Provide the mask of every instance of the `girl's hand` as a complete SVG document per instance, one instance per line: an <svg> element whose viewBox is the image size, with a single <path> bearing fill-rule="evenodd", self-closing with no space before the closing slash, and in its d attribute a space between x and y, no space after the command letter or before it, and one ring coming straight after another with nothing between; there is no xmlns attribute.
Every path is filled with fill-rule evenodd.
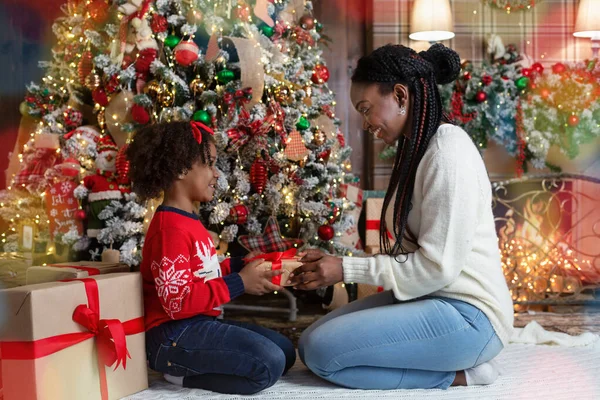
<svg viewBox="0 0 600 400"><path fill-rule="evenodd" d="M342 258L331 256L317 250L309 250L310 253L306 254L301 260L305 263L290 274L290 282L295 288L303 290L313 290L322 287L326 287L334 284L343 281L343 277Z"/></svg>
<svg viewBox="0 0 600 400"><path fill-rule="evenodd" d="M282 274L284 270L266 270L257 267L265 261L262 259L257 259L247 264L239 273L239 274L242 279L246 293L259 296L274 291L281 290L281 287L272 283L272 278Z"/></svg>

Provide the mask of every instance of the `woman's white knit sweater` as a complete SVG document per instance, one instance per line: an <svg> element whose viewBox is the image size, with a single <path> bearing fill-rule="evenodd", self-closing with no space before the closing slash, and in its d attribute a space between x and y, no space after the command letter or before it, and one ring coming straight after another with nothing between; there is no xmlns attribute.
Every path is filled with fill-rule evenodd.
<svg viewBox="0 0 600 400"><path fill-rule="evenodd" d="M356 257L343 257L344 281L377 285L392 291L397 299L403 301L429 295L445 297L464 301L473 305L485 313L504 345L508 343L513 327L513 305L502 270L494 221L491 206L491 186L483 160L471 139L464 130L453 125L443 123L433 137L417 169L411 209L408 220L408 226L418 239L419 248L406 256L392 257L385 255L364 258ZM392 231L393 221L393 201L386 215L387 226Z"/></svg>

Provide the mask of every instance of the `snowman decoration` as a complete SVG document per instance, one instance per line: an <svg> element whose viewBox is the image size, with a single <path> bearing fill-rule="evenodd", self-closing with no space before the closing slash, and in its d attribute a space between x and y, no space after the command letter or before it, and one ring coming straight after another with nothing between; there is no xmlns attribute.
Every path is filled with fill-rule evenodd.
<svg viewBox="0 0 600 400"><path fill-rule="evenodd" d="M118 148L111 137L106 135L97 142L97 156L95 160L96 173L85 177L83 183L78 189L79 197L87 197L88 209L87 228L86 235L91 238L96 238L101 230L105 227L104 221L99 218L99 214L114 200L121 200L122 194L118 186L116 170L116 157L118 152Z"/></svg>

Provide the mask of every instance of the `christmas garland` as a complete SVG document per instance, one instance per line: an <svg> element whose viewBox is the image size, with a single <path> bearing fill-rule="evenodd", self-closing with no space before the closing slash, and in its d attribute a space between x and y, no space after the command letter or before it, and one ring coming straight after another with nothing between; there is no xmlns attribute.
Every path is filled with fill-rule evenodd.
<svg viewBox="0 0 600 400"><path fill-rule="evenodd" d="M492 63L485 62L479 67L467 61L463 63L460 77L451 84L439 87L444 107L453 121L467 131L481 151L487 148L490 139L504 147L509 154L517 159L523 171L519 169L518 174L527 170L528 165L538 169L560 170L559 166L547 162L548 151L555 145L568 159L574 159L579 155L580 147L595 140L600 134L600 68L595 60L565 64L558 63L547 69L541 63L525 64L513 46L507 46L507 54L502 59ZM379 157L386 158L393 156L396 150L387 148Z"/></svg>

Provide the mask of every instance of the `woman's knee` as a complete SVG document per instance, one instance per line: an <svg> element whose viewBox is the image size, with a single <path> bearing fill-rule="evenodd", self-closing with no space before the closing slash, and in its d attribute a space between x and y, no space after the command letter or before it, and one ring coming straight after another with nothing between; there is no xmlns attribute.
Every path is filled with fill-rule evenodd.
<svg viewBox="0 0 600 400"><path fill-rule="evenodd" d="M325 330L321 329L317 329L305 337L302 344L302 352L299 347L299 353L303 362L311 371L320 376L325 376L332 371L327 370L332 363L331 344L331 335L326 334Z"/></svg>

